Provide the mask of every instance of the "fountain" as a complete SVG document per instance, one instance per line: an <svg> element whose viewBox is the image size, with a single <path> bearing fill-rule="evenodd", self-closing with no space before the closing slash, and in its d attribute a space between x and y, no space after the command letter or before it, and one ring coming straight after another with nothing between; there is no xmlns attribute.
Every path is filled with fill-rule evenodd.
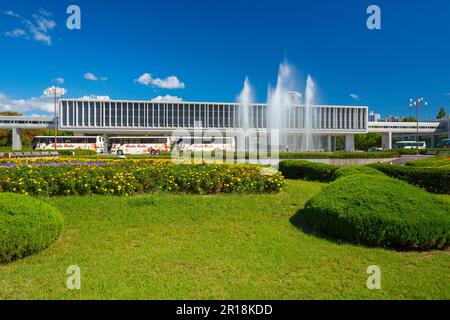
<svg viewBox="0 0 450 320"><path fill-rule="evenodd" d="M238 151L245 151L247 150L250 125L249 116L253 99L251 86L248 77L246 77L244 83L243 89L238 97L238 101L240 106L240 116L241 120L242 136L238 144Z"/></svg>
<svg viewBox="0 0 450 320"><path fill-rule="evenodd" d="M292 112L294 107L302 104L302 95L295 90L295 81L294 70L292 66L285 62L280 64L275 89L269 86L268 90L267 107L267 127L270 132L270 141L271 149L276 148L282 151L289 151L288 144L288 138L285 129L288 129L292 123L294 112ZM300 150L307 152L318 151L320 148L320 137L313 134L314 123L318 120L314 106L315 90L315 84L311 76L308 75L305 89L303 110L301 118L303 122L301 126L304 130L300 142ZM243 140L238 147L241 151L248 143L249 131L250 127L249 118L250 109L252 102L252 92L248 77L245 77L244 86L238 98L240 109L241 127L243 131ZM298 149L298 144L294 142L294 147Z"/></svg>
<svg viewBox="0 0 450 320"><path fill-rule="evenodd" d="M287 115L289 110L293 105L292 92L295 87L294 83L293 68L287 63L280 63L276 86L273 90L270 86L268 92L268 100L267 104L268 108L267 112L268 118L268 127L271 131L271 145L274 146L279 145L283 151L288 150L287 145L287 136L283 133L283 129L287 128L288 119Z"/></svg>
<svg viewBox="0 0 450 320"><path fill-rule="evenodd" d="M313 122L315 119L313 107L314 96L314 92L315 86L312 77L308 74L305 93L304 118L303 116L304 126L304 132L302 137L301 148L301 152L315 151L313 135L312 130L313 126Z"/></svg>

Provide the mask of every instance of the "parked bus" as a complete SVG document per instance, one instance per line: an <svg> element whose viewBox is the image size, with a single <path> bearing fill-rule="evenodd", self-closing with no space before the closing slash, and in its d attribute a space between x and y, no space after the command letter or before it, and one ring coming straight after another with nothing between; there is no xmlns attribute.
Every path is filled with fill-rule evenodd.
<svg viewBox="0 0 450 320"><path fill-rule="evenodd" d="M98 153L103 153L105 149L104 148L104 141L102 136L56 136L56 150L92 150ZM55 150L55 136L37 136L32 138L32 148L35 150Z"/></svg>
<svg viewBox="0 0 450 320"><path fill-rule="evenodd" d="M450 139L446 139L442 140L438 145L438 148L450 148Z"/></svg>
<svg viewBox="0 0 450 320"><path fill-rule="evenodd" d="M235 139L232 137L179 137L176 142L175 148L178 150L197 152L210 152L214 151L221 152L235 152Z"/></svg>
<svg viewBox="0 0 450 320"><path fill-rule="evenodd" d="M157 155L163 152L169 152L171 144L169 137L112 137L108 139L108 146L111 154L120 155Z"/></svg>
<svg viewBox="0 0 450 320"><path fill-rule="evenodd" d="M422 141L417 142L415 141L400 141L394 143L394 149L426 149L426 142Z"/></svg>

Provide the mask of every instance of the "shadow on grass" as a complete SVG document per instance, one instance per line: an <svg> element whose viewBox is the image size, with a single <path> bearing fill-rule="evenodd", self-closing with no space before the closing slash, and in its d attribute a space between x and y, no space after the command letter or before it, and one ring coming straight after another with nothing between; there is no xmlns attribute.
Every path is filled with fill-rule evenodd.
<svg viewBox="0 0 450 320"><path fill-rule="evenodd" d="M290 223L299 230L304 233L308 235L323 239L328 241L339 245L343 245L347 244L352 246L370 249L379 249L390 250L395 251L400 253L423 252L443 251L450 252L450 247L443 250L410 248L406 247L399 247L395 246L391 247L377 246L369 245L361 243L356 243L346 240L340 238L335 236L326 234L322 232L315 230L312 225L307 222L304 215L305 210L302 208L295 213L290 219Z"/></svg>
<svg viewBox="0 0 450 320"><path fill-rule="evenodd" d="M297 211L290 219L290 223L299 230L305 234L313 236L324 239L331 242L341 245L342 244L350 244L354 245L353 243L343 240L333 236L328 235L324 233L314 230L313 226L306 221L304 213L306 209L302 208Z"/></svg>

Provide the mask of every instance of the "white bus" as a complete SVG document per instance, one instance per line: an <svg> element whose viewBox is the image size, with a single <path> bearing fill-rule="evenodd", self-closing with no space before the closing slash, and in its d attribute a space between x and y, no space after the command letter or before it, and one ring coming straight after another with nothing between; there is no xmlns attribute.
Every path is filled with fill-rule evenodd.
<svg viewBox="0 0 450 320"><path fill-rule="evenodd" d="M104 148L104 141L102 136L56 136L56 150L90 150L95 151L98 153L103 153L105 149ZM35 136L32 140L32 148L35 150L55 150L55 136Z"/></svg>
<svg viewBox="0 0 450 320"><path fill-rule="evenodd" d="M399 141L394 143L394 149L426 149L426 142L422 141L417 142L415 141Z"/></svg>
<svg viewBox="0 0 450 320"><path fill-rule="evenodd" d="M108 146L110 149L111 154L120 155L157 155L163 152L169 152L171 144L169 137L112 137L108 139Z"/></svg>
<svg viewBox="0 0 450 320"><path fill-rule="evenodd" d="M178 150L197 152L214 152L212 151L221 152L235 152L235 139L232 137L179 137L176 142L175 148Z"/></svg>

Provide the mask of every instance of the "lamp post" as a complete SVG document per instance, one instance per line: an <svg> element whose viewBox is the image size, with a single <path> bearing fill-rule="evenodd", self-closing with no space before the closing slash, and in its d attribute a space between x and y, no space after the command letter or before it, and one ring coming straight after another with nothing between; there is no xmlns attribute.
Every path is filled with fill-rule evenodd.
<svg viewBox="0 0 450 320"><path fill-rule="evenodd" d="M53 87L52 89L54 96L54 146L56 152L57 150L57 92L56 87Z"/></svg>
<svg viewBox="0 0 450 320"><path fill-rule="evenodd" d="M421 105L422 105L423 103L426 108L428 106L428 102L424 101L424 98L422 97L415 99L415 100L411 98L410 101L410 107L411 109L414 108L416 109L416 150L418 149L419 143L419 110Z"/></svg>
<svg viewBox="0 0 450 320"><path fill-rule="evenodd" d="M48 97L53 97L54 101L54 146L55 152L57 149L57 134L58 116L57 107L58 103L58 99L59 97L64 95L65 91L64 89L53 86L52 87L48 89L43 93Z"/></svg>

